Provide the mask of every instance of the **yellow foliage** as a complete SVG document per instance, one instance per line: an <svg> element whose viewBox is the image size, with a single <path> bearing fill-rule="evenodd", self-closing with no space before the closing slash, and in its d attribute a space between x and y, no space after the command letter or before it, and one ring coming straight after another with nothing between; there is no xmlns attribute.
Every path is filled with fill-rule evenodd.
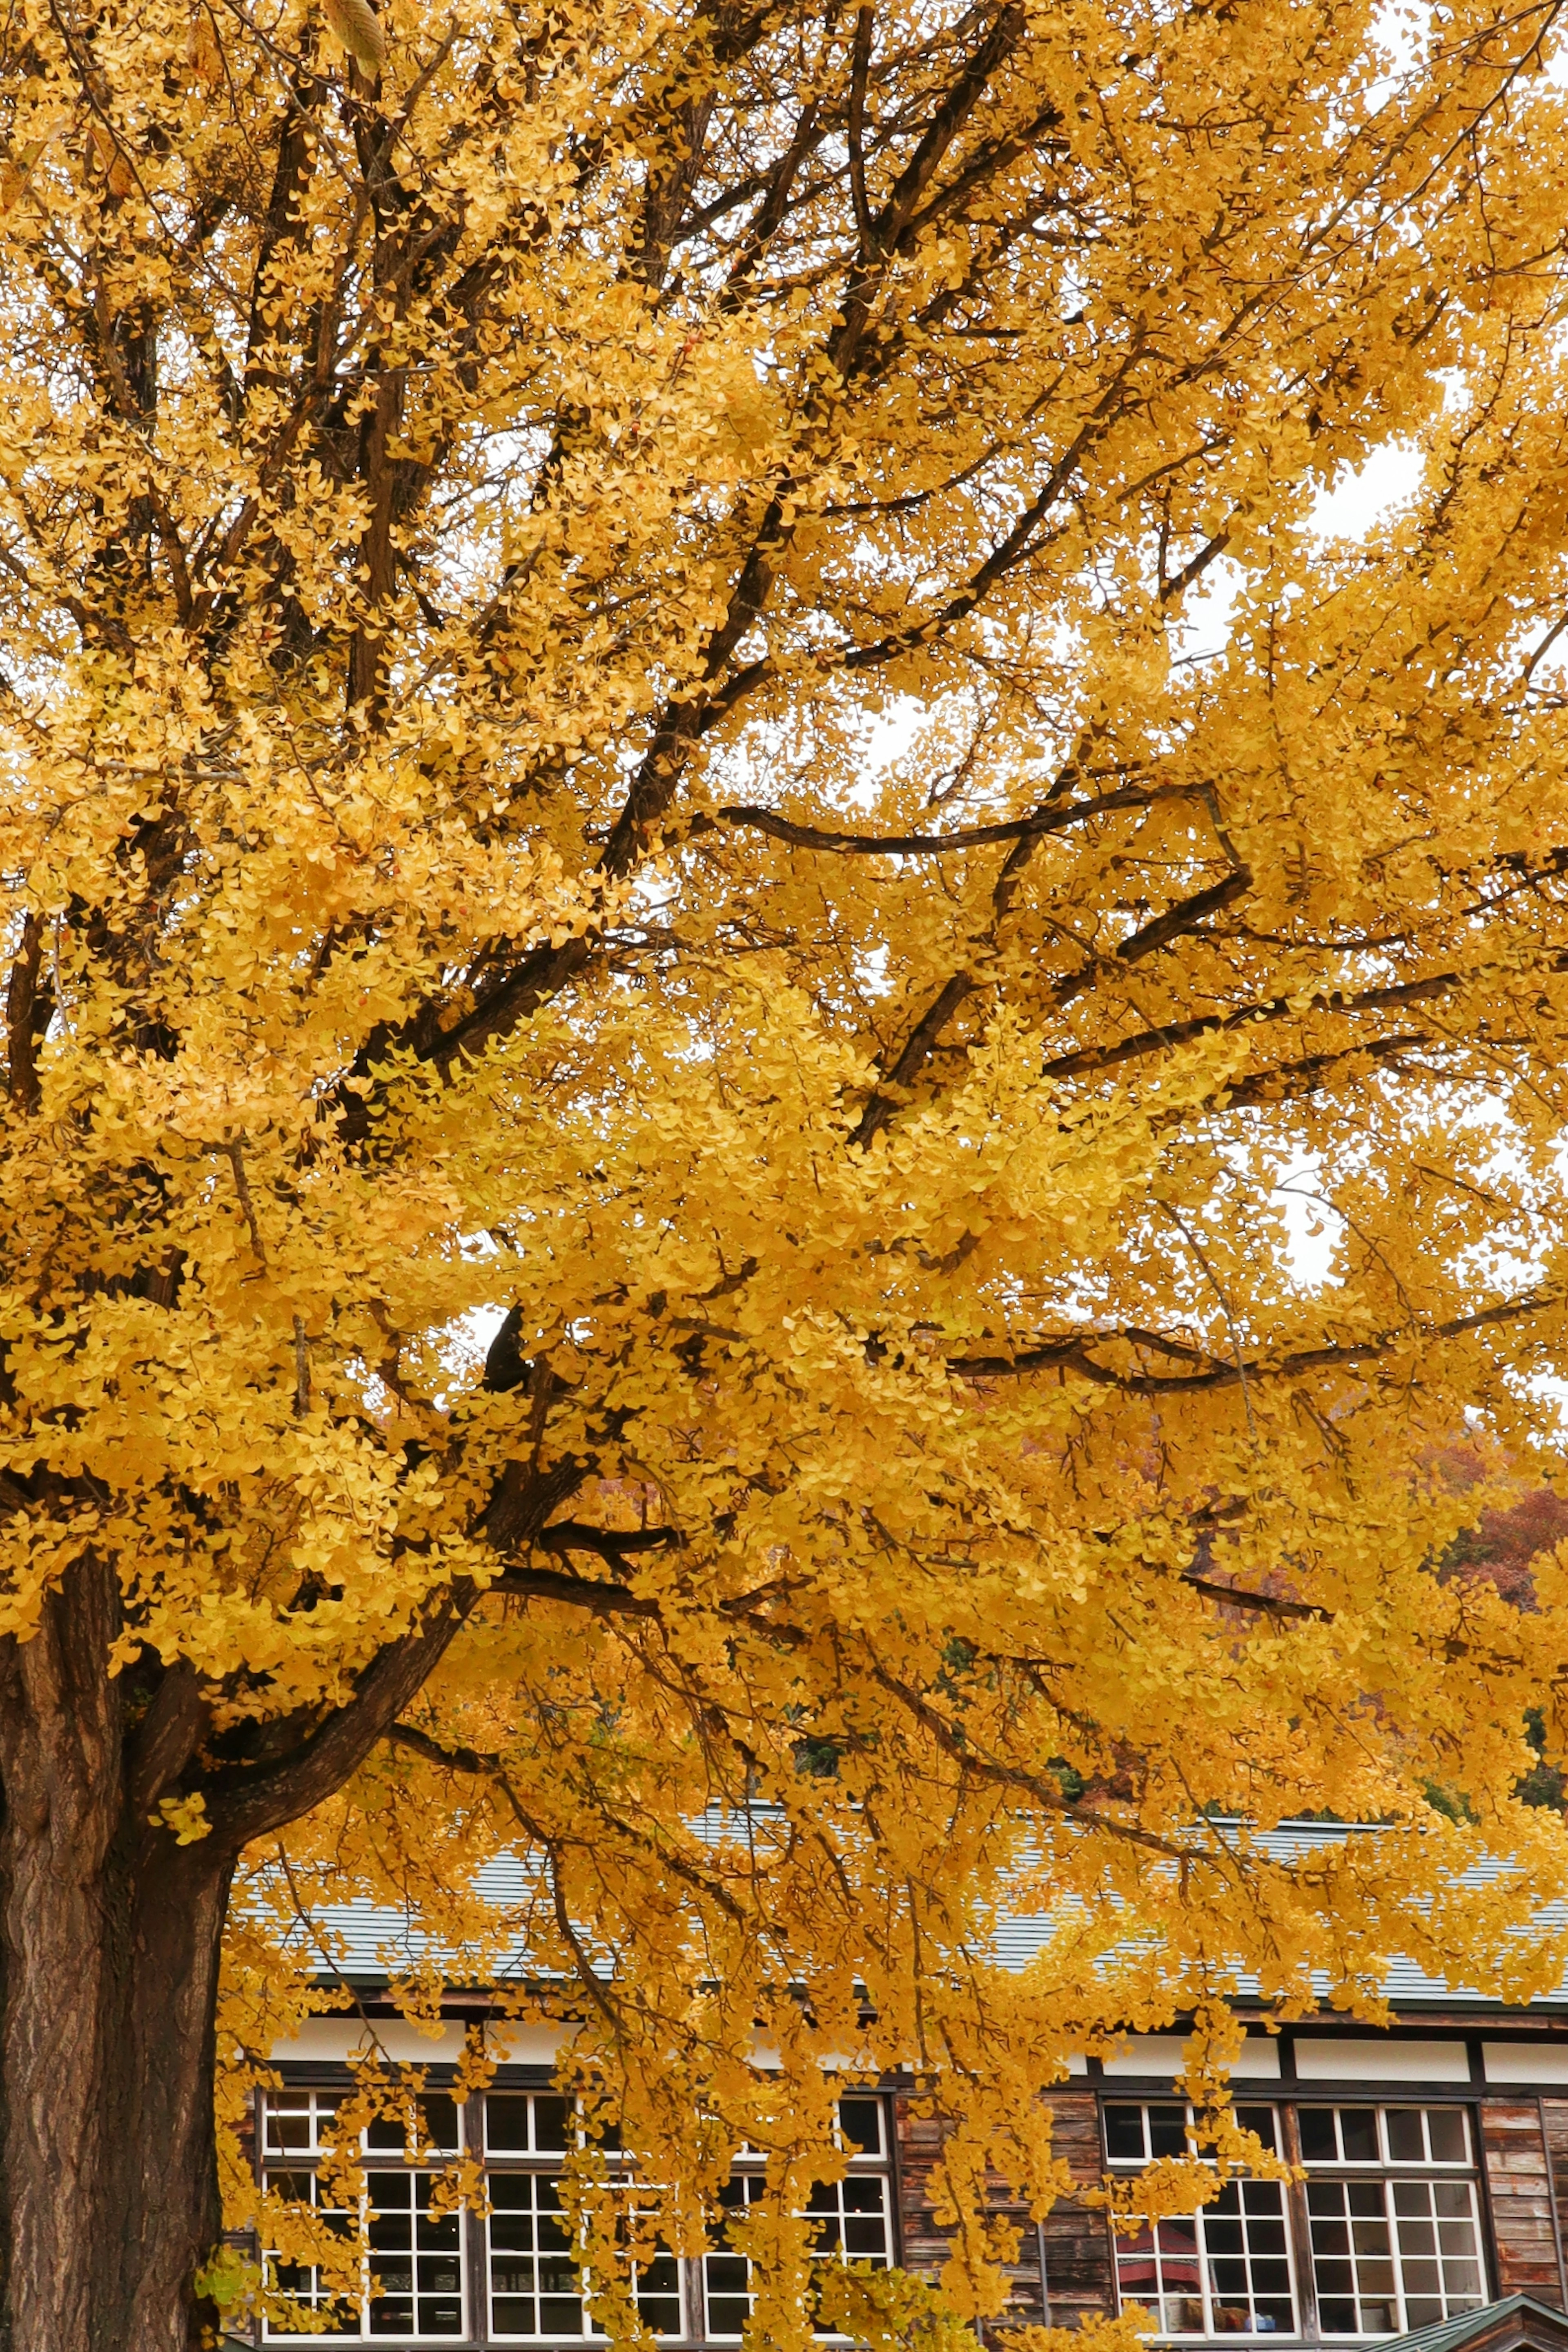
<svg viewBox="0 0 1568 2352"><path fill-rule="evenodd" d="M1009 2235L984 2209L997 2170L1039 2211L1065 2184L1035 2094L1075 2047L1199 2013L1191 2078L1218 2164L1248 2160L1225 2100L1224 1999L1245 1968L1280 2015L1331 1998L1373 2015L1387 1954L1521 1998L1559 1966L1533 1912L1563 1883L1563 1825L1515 1801L1530 1706L1568 1745L1564 1565L1527 1611L1443 1560L1495 1491L1558 1476L1568 1261L1560 1157L1568 1015L1568 390L1562 337L1565 103L1531 15L1458 0L1427 26L1363 0L742 10L624 0L284 3L273 18L96 0L77 24L22 0L5 51L0 282L0 925L9 1114L0 1143L0 1667L90 1594L105 1704L159 1731L137 1831L240 1874L225 2025L229 2107L332 1954L311 1908L348 1886L411 1905L434 1941L408 2009L433 2018L443 1976L555 1983L570 2084L645 2149L665 2232L694 2246L742 2137L770 2157L755 2242L772 2342L801 2333L802 2185L835 2165L834 2087L899 2065L949 2110L947 2310L996 2310ZM1384 1828L1286 1857L1258 1836L1304 1809ZM1395 491L1363 531L1318 503L1370 467ZM1030 1968L995 1965L1001 1912L1041 1919ZM1492 1466L1465 1496L1436 1466L1461 1440ZM935 2346L946 2323L910 2305L885 2321Z"/></svg>

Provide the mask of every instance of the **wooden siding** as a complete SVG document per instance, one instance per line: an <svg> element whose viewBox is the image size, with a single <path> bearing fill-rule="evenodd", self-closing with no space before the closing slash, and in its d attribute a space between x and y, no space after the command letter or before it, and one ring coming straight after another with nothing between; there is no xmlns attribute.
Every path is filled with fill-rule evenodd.
<svg viewBox="0 0 1568 2352"><path fill-rule="evenodd" d="M1047 2283L1052 2324L1076 2325L1085 2318L1114 2315L1116 2305L1110 2226L1104 2212L1073 2197L1058 2201L1043 2223ZM1081 2189L1098 2189L1104 2174L1097 2101L1093 2092L1056 2091L1049 2095L1054 2111L1054 2151L1068 2163L1075 2184Z"/></svg>
<svg viewBox="0 0 1568 2352"><path fill-rule="evenodd" d="M1551 2165L1542 2128L1542 2105L1535 2097L1512 2099L1488 2098L1480 2105L1482 2152L1491 2217L1499 2295L1525 2293L1542 2302L1561 2306L1563 2300Z"/></svg>
<svg viewBox="0 0 1568 2352"><path fill-rule="evenodd" d="M1014 2289L1007 2316L1016 2323L1037 2323L1047 2316L1043 2284L1048 2294L1048 2320L1061 2326L1113 2311L1114 2294L1107 2223L1102 2213L1072 2197L1059 2200L1038 2228L1024 2205L1015 2202L999 2179L991 2185L990 2210L1012 2222L1019 2233L1018 2258L1008 2269ZM919 2116L902 2098L897 2104L900 2216L903 2263L912 2271L934 2277L949 2255L949 2238L936 2222L930 2198L930 2176L940 2158L947 2126L940 2116ZM1054 2146L1069 2168L1075 2183L1085 2189L1098 2187L1102 2169L1097 2105L1093 2093L1057 2091L1047 2095L1054 2113Z"/></svg>

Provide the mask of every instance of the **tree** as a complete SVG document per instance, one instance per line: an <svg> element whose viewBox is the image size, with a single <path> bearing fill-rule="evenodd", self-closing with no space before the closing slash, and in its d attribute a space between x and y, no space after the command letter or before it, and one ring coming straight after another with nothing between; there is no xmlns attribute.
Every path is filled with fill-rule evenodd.
<svg viewBox="0 0 1568 2352"><path fill-rule="evenodd" d="M576 1971L586 2051L640 2131L703 2176L692 2114L754 2119L756 2021L784 2050L791 2130L822 2147L821 2056L847 2044L949 2076L960 2300L995 2304L995 2253L971 2196L988 2149L1042 2198L1055 2178L1026 2095L1068 2035L1213 2000L1239 1959L1289 2001L1314 1961L1364 2000L1390 1939L1487 1980L1538 1981L1546 1956L1500 1937L1561 1866L1558 1816L1515 1804L1528 1707L1563 1688L1562 1570L1538 1561L1532 1609L1429 1563L1496 1494L1455 1495L1424 1467L1455 1444L1550 1475L1566 1264L1558 1157L1568 979L1562 91L1547 68L1557 10L1465 0L1408 23L1352 0L795 6L336 0L19 0L4 31L4 957L0 2071L6 2342L21 2352L184 2352L213 2316L215 2000L232 1877L247 1856L246 1937L293 1864L388 1873L469 1939L454 1873L504 1844L534 1874L533 1950ZM1294 1872L1204 1814L1264 1825L1306 1805L1391 1827ZM1385 448L1406 452L1408 488L1365 534L1335 537L1313 502ZM1085 1906L1010 1989L984 1960L995 1903ZM1472 1898L1443 1874L1480 1837L1521 1857L1514 1882ZM1095 1979L1112 1902L1164 1942Z"/></svg>

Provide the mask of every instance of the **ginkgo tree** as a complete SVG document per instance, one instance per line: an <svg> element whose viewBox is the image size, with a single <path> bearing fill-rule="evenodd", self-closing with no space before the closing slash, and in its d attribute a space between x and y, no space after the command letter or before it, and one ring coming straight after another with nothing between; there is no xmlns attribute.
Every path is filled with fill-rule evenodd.
<svg viewBox="0 0 1568 2352"><path fill-rule="evenodd" d="M1379 10L1360 0L868 0L851 9L734 0L17 0L0 29L0 921L7 1090L0 1230L0 2343L27 2352L188 2352L226 2294L214 2113L220 1961L233 1909L225 2048L264 2054L268 2011L299 1997L266 1924L324 1885L395 1886L472 1978L510 1969L576 2013L574 2081L616 2106L690 2244L739 2137L773 2151L754 2242L767 2341L803 2338L801 2169L831 2162L829 2062L908 2070L949 2108L952 2307L995 2311L1008 2243L982 2210L988 2163L1038 2205L1061 2185L1032 2092L1076 2040L1216 2004L1241 1963L1288 2006L1316 1968L1365 2002L1391 1947L1515 1990L1545 1981L1547 1946L1507 1935L1562 1871L1562 1823L1512 1791L1563 1743L1564 1571L1543 1559L1526 1606L1440 1561L1493 1490L1443 1486L1443 1449L1550 1475L1568 1276L1560 1156L1568 1020L1568 399L1563 341L1568 172L1554 1ZM1359 534L1335 535L1322 496L1396 449L1405 489ZM1292 1865L1254 1834L1303 1807L1386 1828ZM999 1905L1056 1919L1033 1971L1005 1979L989 1959ZM473 1873L504 1849L531 1889L521 1915L487 1927ZM1476 1840L1516 1864L1479 1894L1454 1875Z"/></svg>

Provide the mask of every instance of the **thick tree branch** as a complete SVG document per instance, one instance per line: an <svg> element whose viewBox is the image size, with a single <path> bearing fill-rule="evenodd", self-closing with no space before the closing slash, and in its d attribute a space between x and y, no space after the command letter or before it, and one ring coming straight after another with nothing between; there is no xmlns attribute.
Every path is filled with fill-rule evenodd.
<svg viewBox="0 0 1568 2352"><path fill-rule="evenodd" d="M589 1552L615 1561L627 1554L679 1548L684 1540L676 1529L662 1528L626 1530L607 1529L575 1521L560 1521L545 1526L533 1539L538 1548L551 1550Z"/></svg>
<svg viewBox="0 0 1568 2352"><path fill-rule="evenodd" d="M1429 1325L1409 1324L1363 1339L1293 1351L1272 1358L1262 1356L1246 1361L1216 1360L1205 1370L1183 1376L1118 1372L1096 1361L1088 1350L1119 1340L1146 1346L1152 1336L1132 1329L1093 1331L1057 1339L1013 1354L950 1359L949 1370L964 1379L1005 1378L1068 1368L1095 1383L1139 1395L1173 1394L1221 1389L1253 1380L1296 1378L1307 1373L1374 1360L1412 1344L1452 1339L1539 1314L1563 1304L1559 1294L1529 1294L1465 1316ZM1155 1342L1164 1352L1185 1355L1194 1352L1163 1340Z"/></svg>
<svg viewBox="0 0 1568 2352"><path fill-rule="evenodd" d="M144 1818L165 1787L184 1769L200 1739L210 1712L194 1664L182 1656L164 1671L160 1685L128 1745L126 1762L127 1801L133 1818Z"/></svg>
<svg viewBox="0 0 1568 2352"><path fill-rule="evenodd" d="M330 1716L292 1754L270 1769L248 1774L241 1767L215 1776L203 1786L214 1834L233 1851L300 1817L346 1781L433 1671L460 1625L472 1597L472 1588L466 1592L449 1591L437 1601L423 1624L381 1650L361 1675L354 1697Z"/></svg>
<svg viewBox="0 0 1568 2352"><path fill-rule="evenodd" d="M1064 808L1039 808L1026 817L953 829L948 833L878 836L844 833L800 824L764 808L746 805L727 806L694 820L691 829L696 834L717 823L757 831L793 846L836 856L901 856L935 855L997 844L1031 840L1067 831L1076 825L1118 810L1148 807L1166 799L1193 797L1201 788L1128 786Z"/></svg>
<svg viewBox="0 0 1568 2352"><path fill-rule="evenodd" d="M505 1769L505 1759L498 1754L483 1754L466 1746L447 1747L415 1727L395 1720L388 1725L383 1738L388 1742L404 1748L442 1769L475 1777L493 1777Z"/></svg>
<svg viewBox="0 0 1568 2352"><path fill-rule="evenodd" d="M963 971L951 976L910 1034L891 1070L886 1073L866 1104L850 1140L865 1149L899 1106L899 1096L890 1090L907 1088L925 1066L953 1013L976 985L972 974Z"/></svg>
<svg viewBox="0 0 1568 2352"><path fill-rule="evenodd" d="M1193 929L1251 887L1253 877L1245 865L1218 883L1177 902L1117 946L1117 960L1131 966Z"/></svg>
<svg viewBox="0 0 1568 2352"><path fill-rule="evenodd" d="M1356 992L1321 991L1306 1002L1281 995L1244 1005L1226 1013L1197 1016L1137 1033L1106 1046L1085 1046L1043 1063L1041 1076L1047 1077L1084 1075L1116 1066L1125 1061L1168 1050L1206 1035L1227 1033L1255 1024L1300 1016L1309 1011L1347 1017L1362 1012L1387 1010L1445 996L1462 985L1466 975L1453 970L1421 980ZM1553 968L1563 960L1552 958Z"/></svg>
<svg viewBox="0 0 1568 2352"><path fill-rule="evenodd" d="M36 1065L37 1039L47 1020L50 1007L47 989L41 984L42 926L37 912L30 910L26 914L7 984L5 1011L8 1095L15 1111L28 1112L35 1108L40 1094Z"/></svg>
<svg viewBox="0 0 1568 2352"><path fill-rule="evenodd" d="M516 1567L508 1569L486 1587L487 1592L554 1601L585 1608L605 1618L628 1616L656 1620L662 1614L659 1603L610 1581L579 1577L561 1570Z"/></svg>
<svg viewBox="0 0 1568 2352"><path fill-rule="evenodd" d="M1192 1574L1184 1574L1179 1580L1184 1585L1218 1602L1246 1612L1256 1612L1283 1618L1332 1623L1333 1612L1320 1606L1245 1591Z"/></svg>

